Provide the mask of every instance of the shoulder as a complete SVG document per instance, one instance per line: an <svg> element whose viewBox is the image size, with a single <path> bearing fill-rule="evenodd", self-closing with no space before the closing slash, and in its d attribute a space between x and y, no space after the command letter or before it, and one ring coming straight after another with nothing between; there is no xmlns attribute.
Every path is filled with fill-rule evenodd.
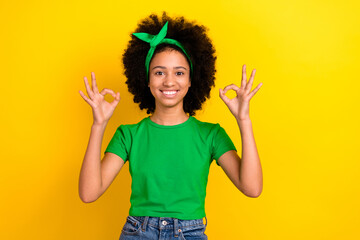
<svg viewBox="0 0 360 240"><path fill-rule="evenodd" d="M194 117L192 117L193 119L193 123L202 128L207 128L209 129L216 128L220 127L220 124L218 123L213 123L201 121L199 120Z"/></svg>
<svg viewBox="0 0 360 240"><path fill-rule="evenodd" d="M215 134L222 128L219 123L213 123L201 121L195 118L195 117L191 117L193 118L193 125L198 128L198 130L202 131L202 132L211 134Z"/></svg>
<svg viewBox="0 0 360 240"><path fill-rule="evenodd" d="M147 121L148 119L149 118L145 117L137 123L131 124L122 124L118 126L117 130L126 133L130 133L130 134L137 131L138 129L147 125Z"/></svg>

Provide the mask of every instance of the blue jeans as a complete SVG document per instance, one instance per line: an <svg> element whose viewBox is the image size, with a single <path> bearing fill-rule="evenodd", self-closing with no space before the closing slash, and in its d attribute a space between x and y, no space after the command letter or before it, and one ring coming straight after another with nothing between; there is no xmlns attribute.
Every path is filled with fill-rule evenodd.
<svg viewBox="0 0 360 240"><path fill-rule="evenodd" d="M160 217L138 216L128 216L125 224L123 227L119 240L150 240L154 239L159 240L203 240L208 239L207 235L204 233L207 225L207 219L205 216L206 224L203 223L203 219L187 220L183 220L175 218Z"/></svg>

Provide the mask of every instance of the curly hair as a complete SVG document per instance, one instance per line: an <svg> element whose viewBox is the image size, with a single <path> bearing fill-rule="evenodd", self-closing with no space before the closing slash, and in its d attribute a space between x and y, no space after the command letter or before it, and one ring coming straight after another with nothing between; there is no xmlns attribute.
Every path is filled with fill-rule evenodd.
<svg viewBox="0 0 360 240"><path fill-rule="evenodd" d="M195 115L195 111L201 109L202 105L210 96L211 89L215 84L215 60L216 62L215 50L210 39L206 34L207 28L202 25L187 21L184 17L170 18L164 11L161 18L153 14L141 21L134 32L145 32L154 35L158 34L164 24L168 21L168 29L166 37L174 39L180 42L186 50L190 58L193 65L193 74L191 78L191 86L184 98L183 105L184 112L191 116ZM147 109L147 114L155 112L155 100L148 86L145 64L145 60L149 49L149 44L137 38L131 34L131 38L123 55L124 73L127 78L126 82L129 92L134 95L134 102L139 104L140 109ZM161 44L156 47L153 57L158 53L170 48L184 54L176 45Z"/></svg>

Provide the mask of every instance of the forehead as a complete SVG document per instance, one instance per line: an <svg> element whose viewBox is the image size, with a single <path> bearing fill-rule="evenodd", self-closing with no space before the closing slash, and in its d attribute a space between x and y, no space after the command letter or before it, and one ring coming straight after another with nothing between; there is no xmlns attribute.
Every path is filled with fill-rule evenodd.
<svg viewBox="0 0 360 240"><path fill-rule="evenodd" d="M158 64L165 65L174 65L189 66L186 58L183 53L180 52L174 49L166 49L166 50L156 53L153 57L151 61L150 66L155 65L160 65Z"/></svg>

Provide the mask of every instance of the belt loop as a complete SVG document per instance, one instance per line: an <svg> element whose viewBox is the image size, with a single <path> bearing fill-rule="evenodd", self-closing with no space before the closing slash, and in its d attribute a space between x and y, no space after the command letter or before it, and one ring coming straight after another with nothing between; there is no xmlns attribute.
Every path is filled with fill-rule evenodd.
<svg viewBox="0 0 360 240"><path fill-rule="evenodd" d="M145 232L146 231L146 227L149 217L150 216L145 216L144 220L142 224L142 231Z"/></svg>
<svg viewBox="0 0 360 240"><path fill-rule="evenodd" d="M174 218L174 229L175 237L178 237L178 232L179 234L178 227L178 219L176 218Z"/></svg>
<svg viewBox="0 0 360 240"><path fill-rule="evenodd" d="M205 216L206 221L205 228L207 225L207 217Z"/></svg>

